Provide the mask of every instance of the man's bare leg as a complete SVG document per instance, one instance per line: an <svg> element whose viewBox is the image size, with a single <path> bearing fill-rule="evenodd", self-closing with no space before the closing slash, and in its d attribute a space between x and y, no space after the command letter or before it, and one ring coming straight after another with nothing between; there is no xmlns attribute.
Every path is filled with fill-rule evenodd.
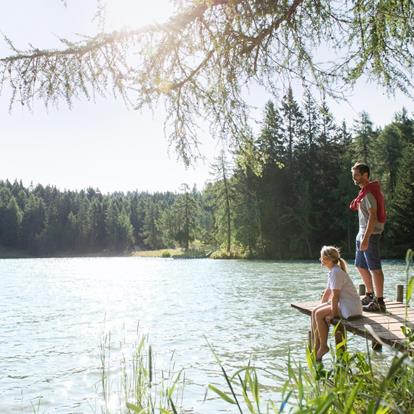
<svg viewBox="0 0 414 414"><path fill-rule="evenodd" d="M370 270L373 276L372 278L374 282L375 290L375 294L376 296L381 298L383 297L384 283L384 275L382 269L378 269L374 270Z"/></svg>
<svg viewBox="0 0 414 414"><path fill-rule="evenodd" d="M372 277L370 271L367 269L359 267L357 267L358 270L365 285L366 289L366 294L374 292L373 285ZM383 280L382 278L382 282L383 284Z"/></svg>

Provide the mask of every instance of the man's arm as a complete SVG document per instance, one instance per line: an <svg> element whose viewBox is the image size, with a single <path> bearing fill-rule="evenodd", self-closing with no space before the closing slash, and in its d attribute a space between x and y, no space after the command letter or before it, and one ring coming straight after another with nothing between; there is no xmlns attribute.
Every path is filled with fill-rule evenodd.
<svg viewBox="0 0 414 414"><path fill-rule="evenodd" d="M368 249L369 238L373 232L378 219L377 216L377 208L370 208L368 209L369 215L368 222L366 230L361 243L360 250L364 251Z"/></svg>

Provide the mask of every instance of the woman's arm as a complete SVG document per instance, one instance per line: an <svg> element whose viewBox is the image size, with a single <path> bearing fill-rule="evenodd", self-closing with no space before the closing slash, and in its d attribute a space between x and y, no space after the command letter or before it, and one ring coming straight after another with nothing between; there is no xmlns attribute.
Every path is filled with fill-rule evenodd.
<svg viewBox="0 0 414 414"><path fill-rule="evenodd" d="M331 290L332 289L326 288L323 294L321 299L321 303L325 303L328 302L331 296Z"/></svg>
<svg viewBox="0 0 414 414"><path fill-rule="evenodd" d="M331 304L332 316L334 317L338 317L339 315L339 310L338 303L339 305L340 290L338 289L333 289L332 291Z"/></svg>

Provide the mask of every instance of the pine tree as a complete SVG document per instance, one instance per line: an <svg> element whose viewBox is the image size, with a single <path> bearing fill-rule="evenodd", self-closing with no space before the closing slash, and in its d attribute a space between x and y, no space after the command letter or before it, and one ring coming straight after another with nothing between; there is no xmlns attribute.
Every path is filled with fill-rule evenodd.
<svg viewBox="0 0 414 414"><path fill-rule="evenodd" d="M408 116L407 110L403 107L401 111L395 114L394 120L394 124L397 125L401 132L401 136L402 140L406 143L414 143L414 120Z"/></svg>
<svg viewBox="0 0 414 414"><path fill-rule="evenodd" d="M14 196L9 192L9 197L8 202L4 194L0 198L0 219L0 244L10 247L17 247L19 239L19 231L22 218L22 213L18 205Z"/></svg>
<svg viewBox="0 0 414 414"><path fill-rule="evenodd" d="M347 124L346 124L345 120L344 120L341 125L341 127L339 133L339 140L340 144L345 148L343 149L348 149L350 146L352 142L352 135L348 130Z"/></svg>
<svg viewBox="0 0 414 414"><path fill-rule="evenodd" d="M145 217L143 227L143 239L145 246L151 249L158 249L163 246L162 241L162 236L159 229L160 221L160 217L161 213L157 204L152 198L149 198L146 203L145 208Z"/></svg>
<svg viewBox="0 0 414 414"><path fill-rule="evenodd" d="M190 242L194 240L198 229L199 217L200 213L199 210L199 206L193 192L191 193L187 184L183 184L180 189L181 191L171 208L173 216L176 221L174 226L176 230L175 238L186 251L188 251Z"/></svg>
<svg viewBox="0 0 414 414"><path fill-rule="evenodd" d="M213 185L210 183L208 183L203 190L200 195L200 238L207 247L212 248L217 245L217 241L214 235L214 225L215 221L214 216L214 198L212 190Z"/></svg>
<svg viewBox="0 0 414 414"><path fill-rule="evenodd" d="M180 238L180 220L173 204L173 205L166 208L162 211L161 216L159 222L159 228L161 235L163 245L167 247L175 247Z"/></svg>
<svg viewBox="0 0 414 414"><path fill-rule="evenodd" d="M389 221L392 231L392 235L393 245L399 256L405 255L405 249L414 247L414 165L413 161L414 157L414 144L409 143L405 148L398 171L397 181L392 205L390 209L390 214Z"/></svg>
<svg viewBox="0 0 414 414"><path fill-rule="evenodd" d="M375 152L375 170L381 179L382 186L388 197L387 196L389 202L392 198L397 181L397 173L402 152L403 146L402 142L401 129L394 123L393 123L386 126L380 133L376 141Z"/></svg>
<svg viewBox="0 0 414 414"><path fill-rule="evenodd" d="M301 139L303 132L303 115L300 109L298 104L295 100L293 96L292 88L290 86L287 93L283 98L281 111L283 122L283 127L284 137L283 141L286 142L287 148L286 147L287 155L287 164L289 167L292 163L294 146L303 139Z"/></svg>
<svg viewBox="0 0 414 414"><path fill-rule="evenodd" d="M212 173L216 180L216 183L214 187L215 191L216 208L218 212L216 216L216 228L218 239L224 242L226 253L230 255L232 240L232 229L233 207L233 196L234 190L231 184L230 178L231 170L223 150L212 166Z"/></svg>
<svg viewBox="0 0 414 414"><path fill-rule="evenodd" d="M304 97L303 112L304 123L303 126L303 134L299 137L301 138L299 142L298 147L299 151L303 153L309 153L311 160L312 158L312 154L315 149L317 139L320 134L319 115L317 105L314 99L309 90L306 90Z"/></svg>
<svg viewBox="0 0 414 414"><path fill-rule="evenodd" d="M337 127L335 123L334 118L329 108L325 99L324 99L319 109L320 113L320 118L319 116L320 124L320 130L318 136L319 146L323 148L333 144L338 143L338 138L339 136Z"/></svg>
<svg viewBox="0 0 414 414"><path fill-rule="evenodd" d="M353 139L353 160L363 162L370 165L373 158L372 149L375 138L377 134L373 129L373 124L369 117L368 113L362 112L359 119L355 121L353 131L354 138Z"/></svg>
<svg viewBox="0 0 414 414"><path fill-rule="evenodd" d="M105 225L105 212L104 208L103 203L98 197L92 199L89 205L88 215L88 219L90 224L90 230L89 243L92 251L100 251L104 249L107 237Z"/></svg>
<svg viewBox="0 0 414 414"><path fill-rule="evenodd" d="M258 178L249 167L245 171L238 169L235 173L233 178L235 194L234 199L234 222L235 234L234 238L239 245L247 249L249 257L251 257L260 250L260 254L262 249L261 224L259 204L257 194L257 182Z"/></svg>
<svg viewBox="0 0 414 414"><path fill-rule="evenodd" d="M21 226L21 238L23 247L35 252L39 250L39 241L44 230L47 224L46 217L46 208L43 199L40 198L32 193L27 200L23 214Z"/></svg>
<svg viewBox="0 0 414 414"><path fill-rule="evenodd" d="M282 163L286 162L286 145L283 134L281 118L279 112L272 101L268 101L264 110L264 118L259 136L256 141L256 146L260 156L261 163L265 166L273 167L278 163Z"/></svg>

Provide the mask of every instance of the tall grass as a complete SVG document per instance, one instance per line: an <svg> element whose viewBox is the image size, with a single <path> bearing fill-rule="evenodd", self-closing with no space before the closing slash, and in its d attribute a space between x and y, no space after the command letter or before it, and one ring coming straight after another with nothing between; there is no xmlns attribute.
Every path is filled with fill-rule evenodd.
<svg viewBox="0 0 414 414"><path fill-rule="evenodd" d="M411 352L400 353L391 348L391 359L385 359L381 365L374 365L370 356L368 342L366 353L344 351L342 346L341 352L333 353L332 367L328 369L316 361L314 355L307 349L305 366L295 363L288 357L287 376L281 403L277 404L272 401L260 401L259 395L261 387L258 377L258 371L248 366L231 374L227 373L219 361L231 394L209 387L226 402L236 406L240 414L247 413L255 414L266 413L333 413L356 414L414 413L414 359ZM406 257L406 302L409 303L412 297L414 285L414 277L410 275L414 251L408 250ZM413 350L414 338L413 330L405 324L401 330L406 334L407 348ZM238 394L244 396L244 405L239 399L230 397ZM245 398L249 394L255 398ZM245 372L244 378L239 374Z"/></svg>
<svg viewBox="0 0 414 414"><path fill-rule="evenodd" d="M270 386L261 384L260 375L266 375L266 379L274 377L276 389L278 373L255 367L249 363L233 372L228 372L214 348L209 344L226 384L224 390L210 383L206 389L227 404L231 413L270 414L292 413L299 414L339 414L363 414L414 413L414 358L411 352L402 353L390 348L390 358L385 358L381 364L374 364L371 358L368 342L365 352L351 352L341 347L340 352L332 351L332 362L328 368L317 362L313 353L307 348L305 364L294 362L289 356L286 369L286 381L281 391L282 398L275 401L268 397ZM182 411L184 381L182 372L174 373L173 368L157 379L151 349L145 336L139 342L136 348L130 366L125 360L122 369L122 397L118 412L149 414L176 414ZM107 358L109 350L106 345L102 358L102 392L105 403L103 413L108 414L113 413L109 399L111 395L108 362ZM414 251L408 250L406 257L406 304L411 301L414 288L414 277L411 273ZM408 349L414 349L414 331L406 324L401 328L405 335Z"/></svg>
<svg viewBox="0 0 414 414"><path fill-rule="evenodd" d="M172 356L166 369L157 370L154 363L152 348L148 343L148 336L141 336L133 351L131 359L122 356L119 367L114 367L111 358L111 338L109 334L104 336L100 349L101 361L102 413L105 414L126 413L149 414L177 414L182 412L183 385L185 380L183 371L176 372Z"/></svg>

